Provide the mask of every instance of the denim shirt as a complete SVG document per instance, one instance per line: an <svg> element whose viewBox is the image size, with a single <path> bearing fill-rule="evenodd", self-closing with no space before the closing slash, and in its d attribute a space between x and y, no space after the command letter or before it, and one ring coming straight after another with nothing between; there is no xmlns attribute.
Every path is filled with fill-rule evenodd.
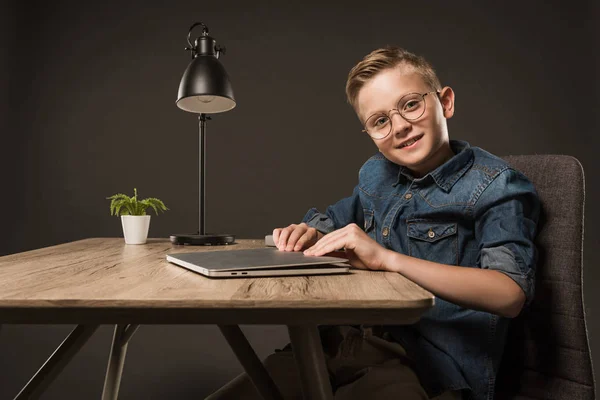
<svg viewBox="0 0 600 400"><path fill-rule="evenodd" d="M462 141L450 141L455 156L422 178L415 179L407 168L392 163L379 153L370 158L360 169L359 182L352 195L328 207L324 214L311 208L302 221L325 234L354 222L365 229L366 233L384 247L403 254L444 264L495 270L505 274L516 282L525 293L527 306L533 298L537 253L534 243L540 209L538 196L530 181L500 158ZM436 297L434 307L427 311L415 325L386 327L392 337L404 346L423 387L431 398L447 390L463 390L463 399L493 399L495 382L510 319L486 312L471 310Z"/></svg>

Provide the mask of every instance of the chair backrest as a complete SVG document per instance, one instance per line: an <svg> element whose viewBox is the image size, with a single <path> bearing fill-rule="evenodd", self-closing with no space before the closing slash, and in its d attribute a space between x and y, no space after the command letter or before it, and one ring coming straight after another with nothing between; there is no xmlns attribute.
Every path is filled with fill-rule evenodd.
<svg viewBox="0 0 600 400"><path fill-rule="evenodd" d="M583 169L578 160L570 156L552 155L505 156L504 158L511 166L520 171L530 179L538 192L542 205L542 211L536 243L539 251L536 275L536 287L534 300L519 316L511 321L503 359L499 371L496 389L497 398L506 399L595 400L595 385L585 317L582 285L583 217L585 194Z"/></svg>

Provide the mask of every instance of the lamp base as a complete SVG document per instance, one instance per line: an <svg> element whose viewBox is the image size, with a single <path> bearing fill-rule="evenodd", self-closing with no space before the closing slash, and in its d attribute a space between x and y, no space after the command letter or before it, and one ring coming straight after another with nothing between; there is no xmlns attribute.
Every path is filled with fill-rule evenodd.
<svg viewBox="0 0 600 400"><path fill-rule="evenodd" d="M176 234L170 236L171 243L178 245L224 245L233 244L235 241L235 236L227 234L211 234L207 235L191 234Z"/></svg>

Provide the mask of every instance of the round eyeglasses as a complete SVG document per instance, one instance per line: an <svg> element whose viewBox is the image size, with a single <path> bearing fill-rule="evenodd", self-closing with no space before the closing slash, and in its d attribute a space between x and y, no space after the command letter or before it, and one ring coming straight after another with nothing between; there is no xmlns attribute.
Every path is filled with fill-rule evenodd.
<svg viewBox="0 0 600 400"><path fill-rule="evenodd" d="M371 116L366 120L363 131L365 132L374 139L384 139L391 133L392 129L391 111L397 111L406 121L413 121L419 118L425 113L426 107L425 96L435 93L439 95L440 91L433 91L425 93L409 93L400 98L396 108L391 110L387 113L378 113Z"/></svg>

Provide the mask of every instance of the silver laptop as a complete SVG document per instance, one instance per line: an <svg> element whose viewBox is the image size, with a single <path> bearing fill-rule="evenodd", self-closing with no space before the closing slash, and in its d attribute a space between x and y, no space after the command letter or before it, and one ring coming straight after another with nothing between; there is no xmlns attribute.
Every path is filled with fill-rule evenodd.
<svg viewBox="0 0 600 400"><path fill-rule="evenodd" d="M347 273L349 269L348 260L344 258L324 256L318 257L306 256L301 252L284 252L274 248L262 248L258 249L202 252L168 254L166 258L169 262L209 277L225 278L240 277L271 276L335 274Z"/></svg>

